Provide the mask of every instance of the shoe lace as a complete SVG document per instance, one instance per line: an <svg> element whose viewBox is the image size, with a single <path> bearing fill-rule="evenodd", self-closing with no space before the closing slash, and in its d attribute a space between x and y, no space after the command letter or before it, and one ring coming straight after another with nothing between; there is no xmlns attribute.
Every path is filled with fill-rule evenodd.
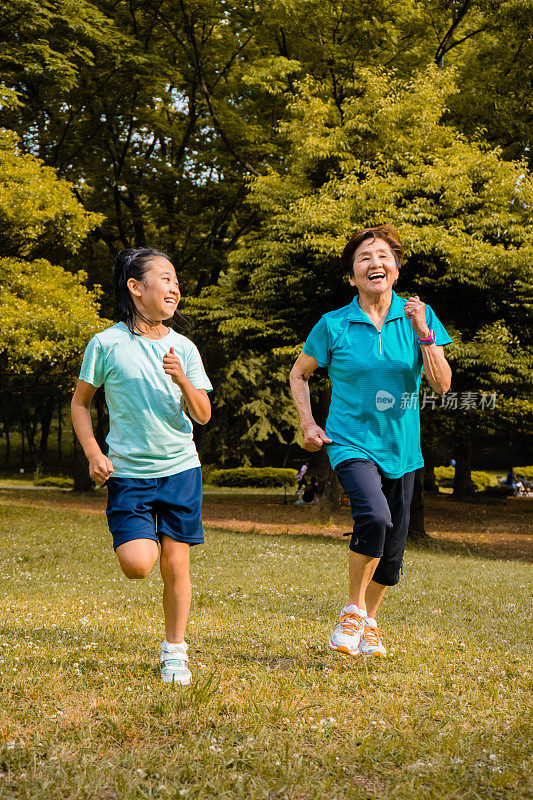
<svg viewBox="0 0 533 800"><path fill-rule="evenodd" d="M365 626L364 630L363 635L368 644L378 646L381 644L380 639L380 635L383 635L383 631L377 628L378 627Z"/></svg>
<svg viewBox="0 0 533 800"><path fill-rule="evenodd" d="M355 613L350 613L346 612L340 616L340 621L341 631L351 635L355 634L359 631L362 620L361 616Z"/></svg>

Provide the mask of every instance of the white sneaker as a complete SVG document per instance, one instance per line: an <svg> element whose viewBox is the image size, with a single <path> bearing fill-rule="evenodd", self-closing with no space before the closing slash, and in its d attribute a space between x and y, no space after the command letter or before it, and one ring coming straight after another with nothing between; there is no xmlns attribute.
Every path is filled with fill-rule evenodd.
<svg viewBox="0 0 533 800"><path fill-rule="evenodd" d="M386 650L380 640L380 633L382 633L378 628L375 619L371 618L365 618L364 623L364 628L359 645L359 653L362 655L377 657L386 657Z"/></svg>
<svg viewBox="0 0 533 800"><path fill-rule="evenodd" d="M184 686L191 684L192 675L188 667L187 645L185 642L177 644L169 643L166 640L161 644L159 653L161 677L164 683L172 683Z"/></svg>
<svg viewBox="0 0 533 800"><path fill-rule="evenodd" d="M340 617L339 622L332 635L329 642L331 649L353 656L359 655L359 647L360 641L364 628L364 612L355 605L348 605L342 611Z"/></svg>

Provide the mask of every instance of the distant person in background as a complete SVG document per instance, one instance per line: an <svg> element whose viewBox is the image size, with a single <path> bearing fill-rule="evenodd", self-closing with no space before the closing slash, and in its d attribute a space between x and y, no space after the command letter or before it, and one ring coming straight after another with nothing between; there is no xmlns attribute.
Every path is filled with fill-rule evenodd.
<svg viewBox="0 0 533 800"><path fill-rule="evenodd" d="M317 479L313 476L310 483L304 490L302 497L302 502L305 504L310 504L314 503L317 498L318 494L318 490Z"/></svg>
<svg viewBox="0 0 533 800"><path fill-rule="evenodd" d="M300 492L302 488L306 485L305 475L308 469L308 462L305 462L301 467L296 477L297 481L297 492Z"/></svg>
<svg viewBox="0 0 533 800"><path fill-rule="evenodd" d="M505 480L505 484L511 486L513 493L515 496L522 487L516 479L513 466L511 467L508 472Z"/></svg>

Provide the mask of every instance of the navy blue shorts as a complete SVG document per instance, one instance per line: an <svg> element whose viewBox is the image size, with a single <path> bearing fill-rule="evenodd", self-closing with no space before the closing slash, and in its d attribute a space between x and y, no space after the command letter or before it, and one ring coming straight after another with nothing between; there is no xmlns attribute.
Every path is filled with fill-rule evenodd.
<svg viewBox="0 0 533 800"><path fill-rule="evenodd" d="M201 512L202 502L202 484L201 467L196 467L173 475L159 478L142 478L110 477L107 482L108 496L106 513L110 530L113 536L113 546L115 550L122 544L132 540L145 538L159 541L162 535L167 535L175 540L193 545L204 543Z"/></svg>
<svg viewBox="0 0 533 800"><path fill-rule="evenodd" d="M394 585L399 581L409 524L411 500L413 492L415 471L407 473L396 479L386 477L372 460L351 459L336 465L335 471L343 488L349 497L354 524L350 544L350 550L380 560L374 573L373 580L378 583L389 586Z"/></svg>

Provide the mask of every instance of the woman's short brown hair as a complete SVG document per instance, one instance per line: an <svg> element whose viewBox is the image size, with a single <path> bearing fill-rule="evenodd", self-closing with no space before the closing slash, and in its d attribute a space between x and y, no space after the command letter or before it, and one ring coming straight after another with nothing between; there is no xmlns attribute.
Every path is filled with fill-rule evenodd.
<svg viewBox="0 0 533 800"><path fill-rule="evenodd" d="M388 224L384 224L372 228L368 228L357 231L351 236L347 243L341 256L341 264L345 273L351 277L353 273L354 254L363 241L370 239L379 239L385 241L391 249L398 269L400 266L404 251L399 239L399 234L393 226Z"/></svg>

